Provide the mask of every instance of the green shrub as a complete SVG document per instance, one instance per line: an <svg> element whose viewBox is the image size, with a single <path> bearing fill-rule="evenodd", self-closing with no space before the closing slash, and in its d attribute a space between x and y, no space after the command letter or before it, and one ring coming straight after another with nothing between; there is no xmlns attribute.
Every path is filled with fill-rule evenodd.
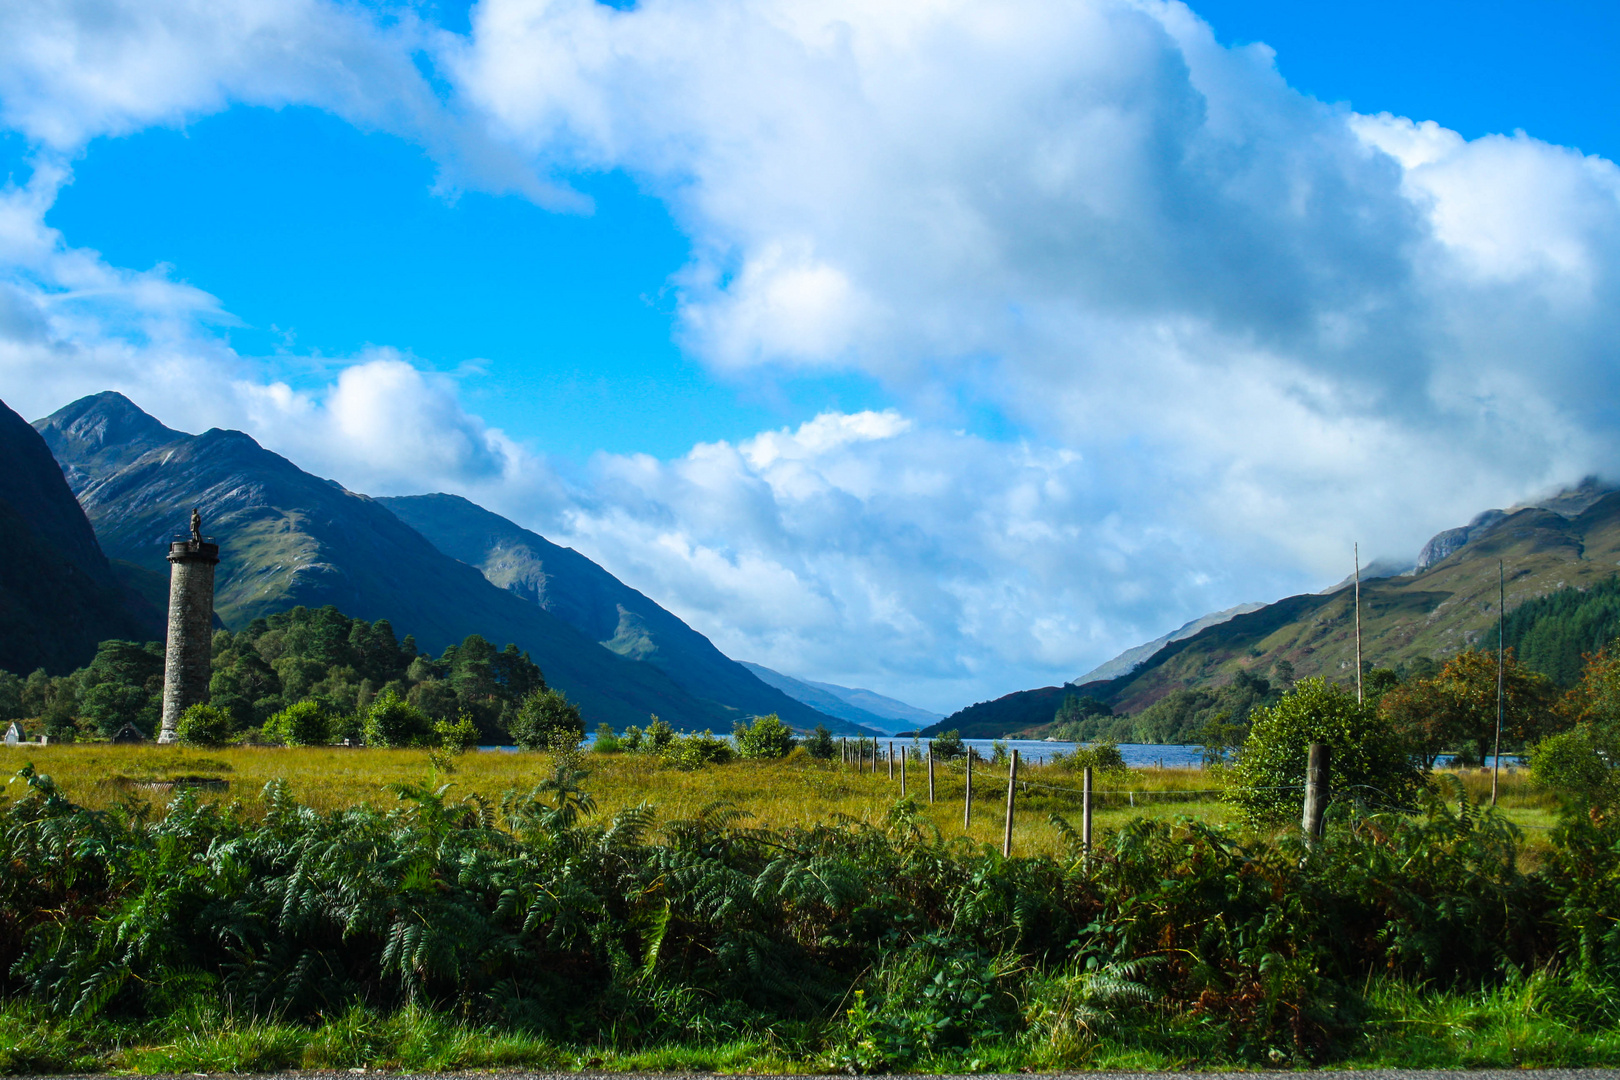
<svg viewBox="0 0 1620 1080"><path fill-rule="evenodd" d="M739 722L734 729L737 755L746 759L776 759L786 756L793 748L796 741L791 730L776 713L755 717L751 724Z"/></svg>
<svg viewBox="0 0 1620 1080"><path fill-rule="evenodd" d="M188 707L178 719L176 726L176 736L179 742L185 745L202 746L219 746L227 741L231 733L231 718L225 711L209 704L199 703Z"/></svg>
<svg viewBox="0 0 1620 1080"><path fill-rule="evenodd" d="M454 753L464 752L479 745L480 736L476 723L467 714L461 713L456 721L441 720L433 723L433 740L441 749Z"/></svg>
<svg viewBox="0 0 1620 1080"><path fill-rule="evenodd" d="M1093 769L1094 774L1109 774L1120 775L1129 772L1128 767L1117 744L1110 740L1090 745L1078 746L1069 754L1054 754L1050 763L1064 769L1078 772L1088 767Z"/></svg>
<svg viewBox="0 0 1620 1080"><path fill-rule="evenodd" d="M624 735L620 739L621 749L630 752L637 752L643 748L644 733L638 725L631 725L626 728Z"/></svg>
<svg viewBox="0 0 1620 1080"><path fill-rule="evenodd" d="M837 750L830 731L823 725L818 724L803 744L809 756L817 760L829 760Z"/></svg>
<svg viewBox="0 0 1620 1080"><path fill-rule="evenodd" d="M642 747L644 751L655 753L661 753L670 746L677 736L670 725L653 715L646 731Z"/></svg>
<svg viewBox="0 0 1620 1080"><path fill-rule="evenodd" d="M311 699L305 699L287 707L269 718L262 727L260 735L267 740L290 746L312 746L325 745L331 740L332 723L320 703Z"/></svg>
<svg viewBox="0 0 1620 1080"><path fill-rule="evenodd" d="M592 752L606 754L620 753L626 749L626 743L617 737L611 725L604 722L598 726L596 736L591 745Z"/></svg>
<svg viewBox="0 0 1620 1080"><path fill-rule="evenodd" d="M1319 740L1331 748L1331 792L1374 806L1409 806L1426 784L1425 774L1413 763L1406 743L1391 731L1371 703L1359 704L1353 694L1319 677L1303 680L1274 706L1257 709L1251 716L1251 729L1233 766L1227 796L1251 823L1274 822L1299 815L1310 744Z"/></svg>
<svg viewBox="0 0 1620 1080"><path fill-rule="evenodd" d="M363 723L363 735L366 746L384 748L416 745L429 738L430 724L427 716L392 690L384 690L367 709Z"/></svg>
<svg viewBox="0 0 1620 1080"><path fill-rule="evenodd" d="M660 753L664 762L674 768L691 771L715 764L726 764L734 758L734 749L727 740L714 736L712 731L706 730L702 733L672 738Z"/></svg>
<svg viewBox="0 0 1620 1080"><path fill-rule="evenodd" d="M1573 795L1581 801L1599 806L1610 805L1620 793L1620 769L1620 740L1591 724L1582 724L1570 730L1547 738L1532 749L1530 757L1531 771L1537 782L1549 788Z"/></svg>
<svg viewBox="0 0 1620 1080"><path fill-rule="evenodd" d="M931 743L934 757L938 760L950 761L965 757L967 753L967 748L958 730L950 730L935 736Z"/></svg>
<svg viewBox="0 0 1620 1080"><path fill-rule="evenodd" d="M576 744L584 737L585 726L579 710L560 690L548 688L533 693L524 699L515 717L509 724L509 732L517 746L525 750L544 750L553 745L556 735L571 735Z"/></svg>

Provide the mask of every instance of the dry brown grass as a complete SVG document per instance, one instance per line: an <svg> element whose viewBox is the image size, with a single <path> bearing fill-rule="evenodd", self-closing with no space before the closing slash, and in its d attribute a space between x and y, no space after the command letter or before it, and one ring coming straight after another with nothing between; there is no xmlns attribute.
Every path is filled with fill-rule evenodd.
<svg viewBox="0 0 1620 1080"><path fill-rule="evenodd" d="M495 801L509 789L527 790L549 772L549 758L542 754L476 752L456 758L453 774L436 771L424 751L321 748L198 748L74 744L0 748L0 773L12 777L26 762L51 775L69 797L85 806L104 807L130 799L149 801L160 811L173 792L162 784L186 776L225 780L225 790L202 790L204 799L239 801L250 815L266 782L281 777L300 801L324 810L367 802L382 809L397 804L390 783L451 783L450 798L475 792ZM780 762L740 761L692 772L677 771L645 755L584 755L591 777L585 782L603 815L646 800L664 820L688 816L716 801L729 801L750 813L757 824L778 828L846 818L880 823L899 796L900 782L835 763L817 763L797 753ZM1132 817L1172 818L1185 815L1213 822L1231 821L1232 809L1211 794L1219 782L1204 769L1137 769L1122 777L1098 777L1097 830L1113 829ZM1015 816L1015 850L1021 854L1060 850L1061 833L1047 818L1055 811L1079 826L1081 776L1056 767L1023 766ZM1006 795L1006 768L980 765L974 771L974 810L968 835L977 842L1000 846ZM1512 819L1530 827L1526 839L1532 847L1545 842L1545 827L1554 822L1555 799L1534 789L1523 773L1503 774L1500 801ZM925 813L946 839L963 834L963 774L959 766L936 769L936 801ZM926 805L926 774L913 762L907 769L907 794ZM1462 777L1471 798L1488 797L1490 776L1473 770Z"/></svg>

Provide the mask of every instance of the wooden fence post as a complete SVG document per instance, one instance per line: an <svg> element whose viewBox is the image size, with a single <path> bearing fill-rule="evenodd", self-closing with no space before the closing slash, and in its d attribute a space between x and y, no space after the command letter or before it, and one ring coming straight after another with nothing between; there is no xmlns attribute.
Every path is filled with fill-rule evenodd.
<svg viewBox="0 0 1620 1080"><path fill-rule="evenodd" d="M894 779L894 744L891 740L888 744L888 750L886 760L887 764L888 778L892 782Z"/></svg>
<svg viewBox="0 0 1620 1080"><path fill-rule="evenodd" d="M971 823L972 777L972 752L970 747L966 760L964 806L964 832L970 831Z"/></svg>
<svg viewBox="0 0 1620 1080"><path fill-rule="evenodd" d="M1008 785L1007 790L1003 848L1003 857L1010 857L1012 849L1015 792L1019 759L1019 751L1015 748L1011 753L1009 764Z"/></svg>
<svg viewBox="0 0 1620 1080"><path fill-rule="evenodd" d="M904 746L902 745L900 761L900 771L899 775L900 783L900 794L902 799L906 797L906 775L907 755Z"/></svg>
<svg viewBox="0 0 1620 1080"><path fill-rule="evenodd" d="M1083 773L1082 798L1082 825L1081 834L1083 855L1088 861L1091 853L1093 828L1092 790L1093 772L1091 766L1085 766Z"/></svg>
<svg viewBox="0 0 1620 1080"><path fill-rule="evenodd" d="M848 760L848 756L847 737L840 737L840 753L841 765L847 766Z"/></svg>
<svg viewBox="0 0 1620 1080"><path fill-rule="evenodd" d="M1307 842L1313 844L1321 836L1330 780L1331 757L1329 745L1319 742L1310 743L1305 786L1302 826Z"/></svg>
<svg viewBox="0 0 1620 1080"><path fill-rule="evenodd" d="M935 784L934 761L932 740L929 741L927 751L928 800L931 805L935 800Z"/></svg>

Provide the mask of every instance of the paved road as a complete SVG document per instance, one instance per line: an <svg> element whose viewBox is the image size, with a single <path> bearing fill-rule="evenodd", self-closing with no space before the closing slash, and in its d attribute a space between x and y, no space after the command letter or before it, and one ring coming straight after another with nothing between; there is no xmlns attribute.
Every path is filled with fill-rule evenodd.
<svg viewBox="0 0 1620 1080"><path fill-rule="evenodd" d="M1620 1068L1593 1069L1548 1069L1412 1070L1388 1069L1289 1071L1271 1071L1247 1074L1293 1080L1620 1080ZM344 1070L232 1075L231 1080L353 1080L362 1074L388 1080L620 1080L685 1080L696 1077L712 1077L716 1074L563 1072L549 1073L496 1070L449 1073L389 1073L379 1070ZM1210 1080L1231 1073L1125 1072L1033 1073L1043 1080ZM896 1080L1028 1080L1032 1073L959 1075L901 1074ZM825 1075L760 1074L775 1080L828 1080ZM114 1078L90 1074L45 1077L37 1080L110 1080ZM188 1073L141 1080L189 1080L208 1074Z"/></svg>

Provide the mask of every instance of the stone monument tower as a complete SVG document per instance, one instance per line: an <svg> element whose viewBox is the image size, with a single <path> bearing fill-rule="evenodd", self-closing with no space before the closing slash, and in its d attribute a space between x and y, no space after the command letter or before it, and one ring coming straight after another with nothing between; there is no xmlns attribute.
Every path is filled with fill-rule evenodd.
<svg viewBox="0 0 1620 1080"><path fill-rule="evenodd" d="M161 726L158 743L175 742L178 718L190 706L207 700L210 679L215 567L219 561L219 546L202 537L200 511L192 510L190 538L171 541L168 557L171 573Z"/></svg>

